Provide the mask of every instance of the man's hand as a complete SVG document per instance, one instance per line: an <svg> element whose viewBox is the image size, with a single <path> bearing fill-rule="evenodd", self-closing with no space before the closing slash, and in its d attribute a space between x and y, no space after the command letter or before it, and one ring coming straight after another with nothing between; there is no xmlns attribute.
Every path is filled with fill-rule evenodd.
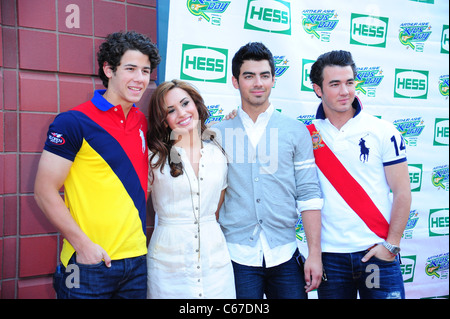
<svg viewBox="0 0 450 319"><path fill-rule="evenodd" d="M322 278L323 270L322 265L322 261L320 256L317 257L313 256L308 256L305 262L304 268L305 278L306 283L305 288L306 293L318 288L321 282Z"/></svg>
<svg viewBox="0 0 450 319"><path fill-rule="evenodd" d="M92 243L81 250L77 251L76 258L76 262L81 264L90 265L100 263L103 259L106 266L109 267L111 266L111 259L105 250L100 246L96 244Z"/></svg>
<svg viewBox="0 0 450 319"><path fill-rule="evenodd" d="M371 248L367 254L362 258L362 262L367 262L374 256L379 259L382 260L387 261L389 262L394 260L396 256L393 256L382 244L378 244Z"/></svg>
<svg viewBox="0 0 450 319"><path fill-rule="evenodd" d="M237 111L235 108L234 110L229 113L229 114L225 116L225 120L234 119L237 115Z"/></svg>

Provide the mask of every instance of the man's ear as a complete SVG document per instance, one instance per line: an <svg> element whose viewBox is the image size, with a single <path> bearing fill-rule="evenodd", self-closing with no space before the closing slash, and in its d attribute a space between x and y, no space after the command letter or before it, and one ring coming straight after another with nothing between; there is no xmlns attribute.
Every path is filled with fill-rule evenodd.
<svg viewBox="0 0 450 319"><path fill-rule="evenodd" d="M239 89L239 84L238 79L236 79L233 75L232 77L232 83L235 89Z"/></svg>
<svg viewBox="0 0 450 319"><path fill-rule="evenodd" d="M114 72L112 68L108 63L108 62L105 61L103 65L103 70L105 74L108 78L112 78Z"/></svg>
<svg viewBox="0 0 450 319"><path fill-rule="evenodd" d="M317 96L321 98L322 96L322 91L319 85L316 85L318 84L313 83L313 88Z"/></svg>

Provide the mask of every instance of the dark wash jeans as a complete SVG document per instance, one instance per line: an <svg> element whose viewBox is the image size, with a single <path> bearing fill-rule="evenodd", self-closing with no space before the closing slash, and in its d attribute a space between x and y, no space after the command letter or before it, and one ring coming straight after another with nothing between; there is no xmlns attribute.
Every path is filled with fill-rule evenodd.
<svg viewBox="0 0 450 319"><path fill-rule="evenodd" d="M322 282L318 289L318 295L319 299L356 299L358 291L360 299L405 299L405 294L403 280L398 256L393 262L385 261L373 257L365 263L360 261L367 252L366 251L351 253L322 253L322 259L323 265L327 280Z"/></svg>
<svg viewBox="0 0 450 319"><path fill-rule="evenodd" d="M298 249L291 259L284 263L274 267L266 268L263 260L263 267L257 267L247 266L232 262L235 276L236 293L237 299L262 299L265 294L268 299L307 299L307 295L305 291L305 284L303 267L299 265L297 260L300 256Z"/></svg>
<svg viewBox="0 0 450 319"><path fill-rule="evenodd" d="M89 265L80 264L76 263L75 253L71 258L66 268L62 264L58 266L53 278L53 284L58 299L145 299L147 296L147 266L146 255L118 260L113 260L109 269L103 261L97 264Z"/></svg>

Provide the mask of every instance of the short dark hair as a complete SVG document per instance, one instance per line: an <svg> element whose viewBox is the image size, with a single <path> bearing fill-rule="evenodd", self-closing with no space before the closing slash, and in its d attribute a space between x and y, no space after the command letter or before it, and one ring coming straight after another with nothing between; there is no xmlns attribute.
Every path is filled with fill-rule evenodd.
<svg viewBox="0 0 450 319"><path fill-rule="evenodd" d="M275 64L273 56L271 52L263 43L259 42L249 42L238 50L234 56L232 62L232 73L235 78L239 81L240 69L245 60L253 60L255 61L268 60L271 70L273 77L275 74Z"/></svg>
<svg viewBox="0 0 450 319"><path fill-rule="evenodd" d="M356 65L354 61L350 52L341 50L337 50L335 51L331 51L320 55L316 62L312 65L310 75L310 79L312 83L317 85L322 89L323 81L323 71L326 66L339 66L343 67L347 66L351 66L355 78L356 76Z"/></svg>
<svg viewBox="0 0 450 319"><path fill-rule="evenodd" d="M108 35L106 41L101 44L97 56L99 69L98 74L104 85L107 89L109 80L102 69L105 61L112 67L112 71L115 72L119 64L124 53L128 50L136 50L148 56L150 61L151 71L152 71L157 67L161 60L159 53L159 51L154 43L145 35L132 31L127 32L116 32Z"/></svg>

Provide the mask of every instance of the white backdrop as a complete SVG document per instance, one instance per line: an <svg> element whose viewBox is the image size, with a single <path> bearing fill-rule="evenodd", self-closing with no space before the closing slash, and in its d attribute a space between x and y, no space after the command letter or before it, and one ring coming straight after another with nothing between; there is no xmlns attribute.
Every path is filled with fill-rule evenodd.
<svg viewBox="0 0 450 319"><path fill-rule="evenodd" d="M248 41L260 41L269 47L276 59L276 83L272 91L271 100L277 110L308 124L314 117L319 101L312 90L308 75L311 65L319 55L330 50L341 49L351 51L358 67L357 92L367 112L392 122L403 135L407 143L408 160L413 198L409 222L402 241L402 268L407 298L449 298L448 270L449 266L449 119L449 4L448 0L369 0L365 1L303 0L172 0L158 2L159 31L158 44L166 61L160 66L158 81L180 78L189 81L200 90L210 110L210 121L219 121L240 103L239 93L231 84L231 61L235 52ZM297 231L300 248L305 251L305 239L300 222Z"/></svg>

